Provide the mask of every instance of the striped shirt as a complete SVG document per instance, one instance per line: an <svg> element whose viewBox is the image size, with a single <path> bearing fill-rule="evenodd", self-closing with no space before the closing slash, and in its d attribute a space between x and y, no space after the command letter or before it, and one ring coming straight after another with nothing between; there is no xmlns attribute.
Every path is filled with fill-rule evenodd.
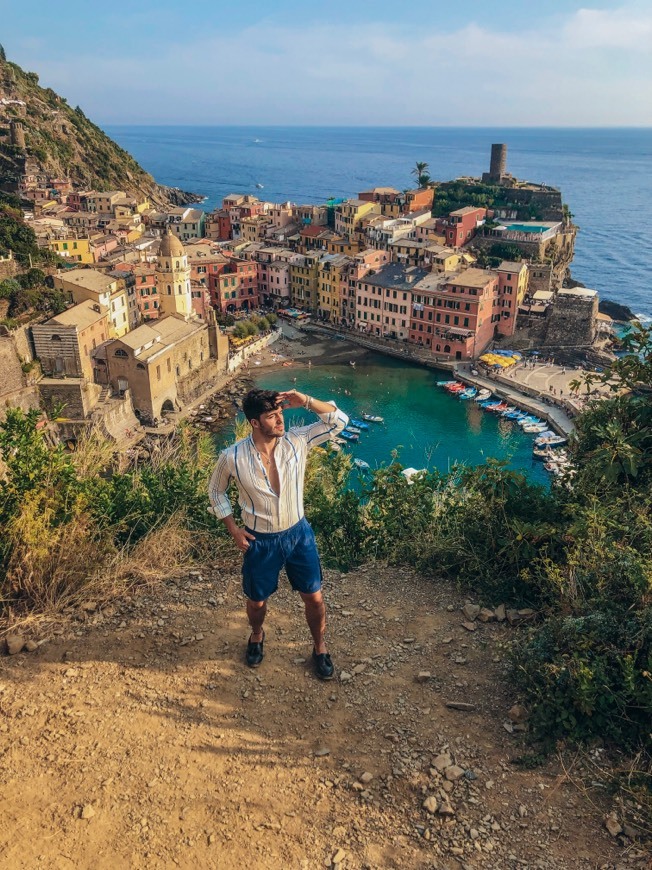
<svg viewBox="0 0 652 870"><path fill-rule="evenodd" d="M334 405L332 412L319 414L319 421L309 425L291 428L278 440L274 452L280 482L279 495L273 490L259 452L251 436L241 440L221 452L209 483L209 498L215 515L222 520L233 512L227 492L230 481L234 480L238 488L240 505L245 526L254 532L269 533L285 531L304 517L303 496L304 480L308 451L312 448L336 437L348 423L348 417Z"/></svg>

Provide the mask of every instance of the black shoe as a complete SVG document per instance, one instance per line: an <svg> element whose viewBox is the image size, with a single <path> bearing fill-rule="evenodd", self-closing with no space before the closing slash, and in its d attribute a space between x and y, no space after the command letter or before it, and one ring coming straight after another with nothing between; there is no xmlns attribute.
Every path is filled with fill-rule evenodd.
<svg viewBox="0 0 652 870"><path fill-rule="evenodd" d="M333 678L334 674L334 667L332 663L330 655L328 653L318 654L313 650L312 658L316 673L319 678L323 680L329 680Z"/></svg>
<svg viewBox="0 0 652 870"><path fill-rule="evenodd" d="M249 667L254 668L259 666L263 660L264 656L263 644L264 644L265 633L263 629L263 639L259 642L248 641L246 653L246 662Z"/></svg>

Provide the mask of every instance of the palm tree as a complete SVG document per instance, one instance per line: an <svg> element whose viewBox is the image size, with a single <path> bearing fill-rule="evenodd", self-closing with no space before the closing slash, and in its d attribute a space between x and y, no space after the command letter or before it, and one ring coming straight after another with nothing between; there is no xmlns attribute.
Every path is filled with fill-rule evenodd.
<svg viewBox="0 0 652 870"><path fill-rule="evenodd" d="M426 162L417 161L414 169L410 172L417 180L419 187L424 187L430 182L429 168L429 164Z"/></svg>

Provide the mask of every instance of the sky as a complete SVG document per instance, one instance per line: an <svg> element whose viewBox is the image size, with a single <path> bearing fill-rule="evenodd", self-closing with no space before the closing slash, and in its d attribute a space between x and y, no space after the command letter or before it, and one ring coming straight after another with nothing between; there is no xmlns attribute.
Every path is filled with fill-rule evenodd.
<svg viewBox="0 0 652 870"><path fill-rule="evenodd" d="M652 126L652 3L648 0L586 0L585 4L567 0L468 0L462 4L435 0L330 0L318 3L307 0L197 0L183 4L169 0L139 0L138 5L82 0L0 0L0 41L9 59L38 74L42 85L51 87L99 124L232 125L527 126Z"/></svg>

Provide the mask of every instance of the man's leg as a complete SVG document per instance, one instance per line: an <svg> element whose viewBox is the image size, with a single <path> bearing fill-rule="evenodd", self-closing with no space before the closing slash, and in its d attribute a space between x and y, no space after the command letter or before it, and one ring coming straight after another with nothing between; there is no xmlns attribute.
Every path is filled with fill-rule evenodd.
<svg viewBox="0 0 652 870"><path fill-rule="evenodd" d="M251 633L250 642L257 643L261 642L263 638L263 625L267 609L267 601L262 601L258 602L247 599L246 604L246 610L249 623L251 627Z"/></svg>
<svg viewBox="0 0 652 870"><path fill-rule="evenodd" d="M313 638L315 652L319 655L327 652L325 641L326 619L326 611L321 590L313 593L300 593L305 605L305 614L308 625Z"/></svg>

